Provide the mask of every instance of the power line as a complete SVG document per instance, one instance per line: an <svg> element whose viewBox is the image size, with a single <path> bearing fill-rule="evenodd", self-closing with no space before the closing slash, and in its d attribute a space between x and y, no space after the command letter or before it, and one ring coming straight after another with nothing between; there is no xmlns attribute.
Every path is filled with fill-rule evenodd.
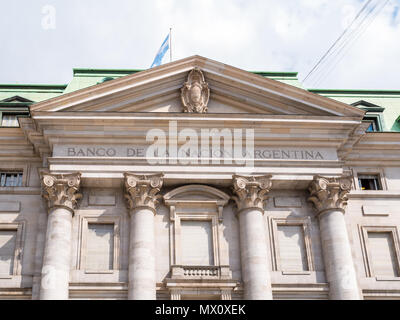
<svg viewBox="0 0 400 320"><path fill-rule="evenodd" d="M362 20L359 24L352 32L344 42L338 47L336 55L332 55L331 61L326 63L322 68L319 75L314 80L313 86L318 86L333 70L336 65L343 59L345 55L351 47L356 41L364 32L373 21L377 15L385 5L385 4L380 8L377 6L384 3L378 1L368 13ZM373 11L378 7L379 8L377 11Z"/></svg>
<svg viewBox="0 0 400 320"><path fill-rule="evenodd" d="M356 26L349 34L343 42L342 44L338 44L340 45L332 51L332 55L331 56L334 62L336 58L337 57L341 54L341 50L348 44L349 44L352 38L361 27L375 9L377 6L380 0L377 0L377 1L361 20ZM322 69L319 74L315 76L314 82L313 85L315 86L317 82L321 79L329 66L329 62L326 62L322 67ZM330 57L326 59L328 61ZM336 54L335 56L335 52L337 52Z"/></svg>
<svg viewBox="0 0 400 320"><path fill-rule="evenodd" d="M361 14L366 8L372 0L368 0L367 2L358 13L355 18L354 18L350 24L343 32L339 37L332 45L325 54L321 57L317 63L306 76L303 80L304 83L309 77L317 68L322 62L325 58L331 51L334 47L343 37L350 29L351 27Z"/></svg>
<svg viewBox="0 0 400 320"><path fill-rule="evenodd" d="M336 45L341 42L339 41L343 39L344 44L345 43L351 35L350 31L353 24L357 21L357 24L354 28L354 30L357 30L364 21L375 8L378 2L370 9L369 10L363 18L361 18L361 22L358 22L358 19L366 9L371 2L371 0L365 4L355 17L351 23L345 30L342 34L328 50L325 54L323 58L319 62L314 69L315 70L308 75L310 77L312 74L315 78L314 74L317 69L321 67L324 68L324 64L326 64L326 61L329 60L330 56L334 54L337 49L341 47ZM320 74L316 76L319 78ZM305 78L303 81L307 80Z"/></svg>
<svg viewBox="0 0 400 320"><path fill-rule="evenodd" d="M386 0L376 11L374 15L368 20L364 26L360 25L360 29L355 32L350 36L354 38L350 41L350 39L342 45L339 49L338 54L334 57L330 69L328 65L325 69L325 73L321 73L318 79L316 81L315 87L316 86L320 85L328 76L334 69L342 60L346 55L352 46L364 33L379 14L387 4L390 0ZM369 12L372 13L372 10ZM344 51L342 50L347 49ZM376 5L374 8L375 9Z"/></svg>

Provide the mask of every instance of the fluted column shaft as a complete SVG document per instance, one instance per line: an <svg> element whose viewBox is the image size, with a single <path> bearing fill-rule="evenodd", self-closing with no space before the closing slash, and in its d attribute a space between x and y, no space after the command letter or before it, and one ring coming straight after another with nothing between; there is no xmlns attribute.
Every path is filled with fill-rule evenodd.
<svg viewBox="0 0 400 320"><path fill-rule="evenodd" d="M42 272L40 295L40 300L53 300L68 299L69 295L69 278L71 259L71 244L72 218L77 200L81 198L81 194L77 193L80 185L80 173L63 175L47 174L42 174L43 196L47 199L49 210L49 215L47 225L45 245Z"/></svg>
<svg viewBox="0 0 400 320"><path fill-rule="evenodd" d="M244 298L252 300L266 300L272 299L272 293L270 275L270 270L268 260L264 218L263 216L264 212L263 205L267 198L266 195L271 186L270 176L252 177L247 177L234 175L233 180L233 190L236 195L234 199L238 208L241 259L242 277L244 285Z"/></svg>
<svg viewBox="0 0 400 320"><path fill-rule="evenodd" d="M360 290L358 286L357 277L355 269L347 230L344 215L347 202L347 194L351 188L351 177L327 178L316 175L310 185L309 189L311 196L309 200L313 202L318 213L320 225L320 232L325 269L326 276L329 283L330 300L356 300L360 299Z"/></svg>
<svg viewBox="0 0 400 320"><path fill-rule="evenodd" d="M162 174L148 175L136 175L125 172L125 179L126 197L131 218L130 229L129 258L129 265L128 276L129 280L128 293L128 299L133 300L156 300L156 282L155 259L155 245L154 222L155 208L158 202L159 196L157 195L162 185Z"/></svg>

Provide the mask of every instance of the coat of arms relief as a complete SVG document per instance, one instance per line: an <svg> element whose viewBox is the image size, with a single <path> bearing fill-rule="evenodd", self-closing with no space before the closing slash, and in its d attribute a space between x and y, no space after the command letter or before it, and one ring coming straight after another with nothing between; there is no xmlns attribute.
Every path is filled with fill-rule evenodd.
<svg viewBox="0 0 400 320"><path fill-rule="evenodd" d="M181 89L181 98L185 112L202 113L206 113L208 109L207 106L209 99L210 94L210 90L202 72L199 68L195 68L191 70L186 81Z"/></svg>

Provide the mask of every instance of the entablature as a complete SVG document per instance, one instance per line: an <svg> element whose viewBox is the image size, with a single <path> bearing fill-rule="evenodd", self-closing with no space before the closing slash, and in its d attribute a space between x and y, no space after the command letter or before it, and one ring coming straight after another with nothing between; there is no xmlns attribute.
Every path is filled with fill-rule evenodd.
<svg viewBox="0 0 400 320"><path fill-rule="evenodd" d="M148 137L149 133L162 136L168 143L173 139L179 140L177 144L183 145L188 132L199 137L206 131L210 138L218 135L222 138L237 138L237 133L244 143L249 136L253 140L256 147L297 147L340 148L348 139L360 121L353 118L288 116L265 115L237 114L226 115L222 114L190 114L146 113L137 114L129 113L122 114L110 113L93 114L59 112L33 116L35 126L27 121L22 122L22 128L32 143L44 153L52 151L56 145L94 145L98 144L111 145L138 145L145 146L153 143Z"/></svg>
<svg viewBox="0 0 400 320"><path fill-rule="evenodd" d="M164 175L163 181L165 186L178 186L189 182L207 184L217 186L231 187L232 179L233 174L258 175L272 174L272 188L277 189L306 189L315 174L330 176L339 176L343 174L343 169L341 166L335 167L302 167L290 168L281 166L258 168L252 171L248 170L239 171L237 167L221 167L165 166L119 165L115 166L93 165L82 165L70 163L66 165L58 165L54 163L54 159L49 158L50 172L57 173L82 172L81 178L83 186L98 187L123 187L123 173L127 171L148 174L161 171Z"/></svg>
<svg viewBox="0 0 400 320"><path fill-rule="evenodd" d="M345 160L346 165L353 166L375 166L379 167L386 166L400 166L400 132L367 132L356 142L350 152L346 155Z"/></svg>

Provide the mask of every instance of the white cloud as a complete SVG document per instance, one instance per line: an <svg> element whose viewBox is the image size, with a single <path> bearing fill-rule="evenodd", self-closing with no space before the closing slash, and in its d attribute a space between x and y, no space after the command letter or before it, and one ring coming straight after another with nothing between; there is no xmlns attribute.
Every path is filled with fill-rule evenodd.
<svg viewBox="0 0 400 320"><path fill-rule="evenodd" d="M166 0L130 1L126 0L54 1L39 0L34 2L8 2L2 5L2 12L9 12L0 22L0 34L3 44L0 53L0 83L18 82L63 83L70 81L72 67L123 68L148 68L167 33L172 25L173 54L174 60L197 54L248 70L299 71L301 80L340 34L365 2L358 0L287 0L283 1L261 0ZM400 18L395 13L395 8L400 6L399 0L389 2L385 9L363 35L354 44L328 77L320 84L325 87L354 88L377 88L400 89L396 77L400 71L399 54ZM41 8L47 4L54 5L57 13L56 30L46 30L41 29Z"/></svg>

